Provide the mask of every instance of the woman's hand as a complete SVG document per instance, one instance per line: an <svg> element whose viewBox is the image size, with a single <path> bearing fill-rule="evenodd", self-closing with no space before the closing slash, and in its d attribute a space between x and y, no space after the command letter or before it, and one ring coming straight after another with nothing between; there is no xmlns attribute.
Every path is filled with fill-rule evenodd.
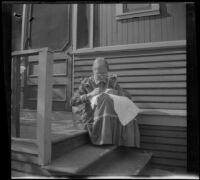
<svg viewBox="0 0 200 180"><path fill-rule="evenodd" d="M87 97L90 99L95 96L99 94L100 94L100 88L95 88L93 91L87 94Z"/></svg>
<svg viewBox="0 0 200 180"><path fill-rule="evenodd" d="M107 89L105 92L109 94L111 94L118 95L118 91L114 89Z"/></svg>

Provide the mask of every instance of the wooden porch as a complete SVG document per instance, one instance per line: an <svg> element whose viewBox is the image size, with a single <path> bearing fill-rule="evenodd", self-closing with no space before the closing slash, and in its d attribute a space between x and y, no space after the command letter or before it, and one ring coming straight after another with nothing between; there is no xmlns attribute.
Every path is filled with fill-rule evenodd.
<svg viewBox="0 0 200 180"><path fill-rule="evenodd" d="M59 112L52 112L52 84L52 77L53 55L46 47L42 49L13 52L12 87L13 92L12 97L12 143L11 147L12 153L12 170L15 171L44 176L73 176L91 174L108 174L117 173L121 175L138 175L150 161L152 154L139 149L130 150L129 156L125 157L127 153L125 153L124 149L120 149L113 145L97 146L91 144L87 131L75 123L76 117L73 117L73 113ZM39 67L38 70L38 83L37 106L37 110L35 111L25 110L21 108L20 99L21 92L20 91L20 58L24 56L29 56L33 54L38 54ZM112 164L108 165L111 169L98 173L102 168L97 167L93 170L94 165L105 164L99 161L105 161L105 158L111 158ZM113 163L116 164L116 168L112 169ZM122 169L117 172L116 169Z"/></svg>

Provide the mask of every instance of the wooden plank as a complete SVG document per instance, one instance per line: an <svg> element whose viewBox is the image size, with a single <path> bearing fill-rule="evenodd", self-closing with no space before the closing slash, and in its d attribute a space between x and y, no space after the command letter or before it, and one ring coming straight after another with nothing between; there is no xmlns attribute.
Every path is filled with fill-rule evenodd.
<svg viewBox="0 0 200 180"><path fill-rule="evenodd" d="M153 143L141 142L141 148L151 150L155 150L164 151L171 152L186 153L187 151L187 146L179 146L171 144L169 145L170 144L165 145L167 144L157 144Z"/></svg>
<svg viewBox="0 0 200 180"><path fill-rule="evenodd" d="M169 144L178 145L187 146L187 139L183 138L174 138L158 137L146 136L142 135L141 137L141 141L143 142L154 143L165 144Z"/></svg>
<svg viewBox="0 0 200 180"><path fill-rule="evenodd" d="M118 37L117 38L118 42L117 40L117 44L121 44L120 45L122 44L123 37L122 39L123 35L123 31L122 33L123 26L122 25L122 21L117 21L117 26L118 24L117 29Z"/></svg>
<svg viewBox="0 0 200 180"><path fill-rule="evenodd" d="M128 28L127 37L128 37L127 44L131 44L132 43L133 35L133 31L132 26L133 20L131 19L127 19L127 30Z"/></svg>
<svg viewBox="0 0 200 180"><path fill-rule="evenodd" d="M148 15L147 17L144 17L144 36L145 42L150 42L150 23Z"/></svg>
<svg viewBox="0 0 200 180"><path fill-rule="evenodd" d="M163 131L170 131L170 132L174 131L178 132L183 133L187 132L187 127L183 127L169 126L164 126L150 125L140 125L141 130L142 129L149 130L154 130L156 133L157 129L159 132L160 130ZM167 119L166 120L167 122Z"/></svg>
<svg viewBox="0 0 200 180"><path fill-rule="evenodd" d="M139 110L141 111L139 116L142 115L147 115L164 116L171 116L182 117L186 117L187 113L186 110L166 109L146 109L144 108ZM179 121L179 123L175 123L178 121L172 122L172 120L169 124L167 121L167 125L171 126L170 125L170 123L172 123L171 125L181 126L185 127L186 125L186 119L183 119L183 121ZM154 123L156 122L157 123L153 125L163 125L158 122L158 124L155 120ZM152 122L148 122L149 125ZM146 121L145 123L147 123ZM144 124L144 121L143 122Z"/></svg>
<svg viewBox="0 0 200 180"><path fill-rule="evenodd" d="M135 102L144 102L142 101L147 102L163 102L163 103L167 102L171 102L171 103L173 102L177 103L175 102L182 103L186 103L186 96L138 96L134 95L136 96L132 97L132 100Z"/></svg>
<svg viewBox="0 0 200 180"><path fill-rule="evenodd" d="M99 10L100 12L99 11L100 15L99 13L100 19L100 36L99 40L100 42L100 46L103 46L103 28L104 30L103 21L103 4L99 4L100 8Z"/></svg>
<svg viewBox="0 0 200 180"><path fill-rule="evenodd" d="M24 177L28 178L26 177L31 178L36 177L36 178L39 176L28 173L22 172L17 170L13 170L12 168L11 173L11 177L14 178L19 178L23 177L24 179Z"/></svg>
<svg viewBox="0 0 200 180"><path fill-rule="evenodd" d="M28 56L35 55L42 51L46 50L48 48L44 47L46 48L31 49L20 51L14 51L12 52L12 56Z"/></svg>
<svg viewBox="0 0 200 180"><path fill-rule="evenodd" d="M173 138L171 137L176 138L187 138L187 132L183 132L179 131L178 132L174 131L166 131L158 130L146 129L140 128L140 134L143 135L148 136L163 137L168 137Z"/></svg>
<svg viewBox="0 0 200 180"><path fill-rule="evenodd" d="M184 103L158 103L144 102L146 103L142 102L143 103L139 102L135 102L138 107L141 108L150 109L148 108L153 109L180 109L185 110L187 107L188 106Z"/></svg>
<svg viewBox="0 0 200 180"><path fill-rule="evenodd" d="M90 4L90 16L89 14L90 18L90 20L89 33L90 31L89 36L89 47L92 48L93 48L94 44L93 46L94 40L94 4Z"/></svg>
<svg viewBox="0 0 200 180"><path fill-rule="evenodd" d="M131 77L119 77L117 78L119 83L124 82L161 82L159 81L163 82L167 81L168 82L179 81L177 82L186 81L186 75L164 75L162 76L139 76L133 77L135 76Z"/></svg>
<svg viewBox="0 0 200 180"><path fill-rule="evenodd" d="M103 27L103 31L102 42L102 46L107 46L107 4L102 4L102 21L103 25L102 23Z"/></svg>
<svg viewBox="0 0 200 180"><path fill-rule="evenodd" d="M119 83L124 82L161 82L159 81L164 82L171 82L176 81L174 82L178 81L179 82L186 81L186 75L168 75L164 76L166 75L161 76L157 75L159 76L136 76L128 77L130 76L124 77L120 77L120 75L117 79ZM80 78L75 78L74 81L76 83L80 83Z"/></svg>
<svg viewBox="0 0 200 180"><path fill-rule="evenodd" d="M187 161L185 160L178 160L174 159L162 158L153 157L152 159L152 163L157 164L167 165L174 166L186 167Z"/></svg>
<svg viewBox="0 0 200 180"><path fill-rule="evenodd" d="M153 157L160 158L174 159L181 160L186 160L187 158L187 153L174 152L164 151L159 151L150 149L146 149L148 152L148 150L153 153Z"/></svg>
<svg viewBox="0 0 200 180"><path fill-rule="evenodd" d="M115 16L116 14L116 10L115 6L114 7L112 4L111 9L112 14L111 12L112 16L112 36L113 34L112 41L112 45L116 45L117 43L117 24Z"/></svg>
<svg viewBox="0 0 200 180"><path fill-rule="evenodd" d="M121 44L127 44L128 35L127 32L128 34L127 24L127 20L125 19L123 20L121 20L122 28L122 35L121 33L122 39Z"/></svg>
<svg viewBox="0 0 200 180"><path fill-rule="evenodd" d="M173 105L177 105L175 103L171 103L171 107L168 103L168 110L167 108L167 107L163 107L162 108L163 104L167 105L165 104L167 103L160 103L160 109L159 111L158 107L154 109L151 109L151 107L149 107L154 114L143 114L140 112L136 118L139 124L143 126L145 125L152 126L152 125L155 126L159 127L159 128L164 126L169 128L171 132L171 128L173 127L180 128L186 128L187 126L187 121L186 116L182 116L176 115L174 112L174 115L170 115L170 111L184 111L185 110L179 110L178 107L173 107ZM146 104L150 104L148 103L143 103L143 105ZM142 110L145 108L139 108ZM169 111L169 112L167 114L167 111ZM137 103L136 103L137 105L139 104Z"/></svg>
<svg viewBox="0 0 200 180"><path fill-rule="evenodd" d="M139 38L138 34L139 34L138 30L139 24L139 18L134 18L135 20L133 22L133 37L132 42L136 44L137 43L139 42Z"/></svg>
<svg viewBox="0 0 200 180"><path fill-rule="evenodd" d="M144 17L140 17L139 20L138 33L139 31L139 43L141 43L145 42L145 30L144 21Z"/></svg>
<svg viewBox="0 0 200 180"><path fill-rule="evenodd" d="M177 30L181 33L178 34L178 38L181 39L186 39L186 5L184 4L182 4L179 6L180 10L180 14L179 15L180 20L179 24L180 22L179 30Z"/></svg>
<svg viewBox="0 0 200 180"><path fill-rule="evenodd" d="M126 89L132 96L137 95L163 95L161 96L171 95L175 96L175 95L179 96L179 95L181 96L186 95L186 89L150 89L152 90L146 89ZM78 85L77 87L74 89L77 89Z"/></svg>
<svg viewBox="0 0 200 180"><path fill-rule="evenodd" d="M100 41L99 43L100 39L100 4L94 4L94 47L99 47L100 45Z"/></svg>
<svg viewBox="0 0 200 180"><path fill-rule="evenodd" d="M134 55L128 55L120 57L105 57L109 64L116 64L133 63L140 63L149 62L147 63L154 62L163 62L180 61L186 61L186 55L184 54L176 54L178 55L171 54L167 54L169 55L142 55L138 57L139 56L134 57ZM93 58L90 60L89 60L90 58L85 58L87 59L82 58L80 59L75 59L75 66L78 65L92 65L92 63L95 58Z"/></svg>
<svg viewBox="0 0 200 180"><path fill-rule="evenodd" d="M66 78L66 76L62 77L53 77L53 85L64 85L68 84L69 80L70 79ZM36 77L30 77L32 78L28 78L27 83L27 85L37 85L38 81L38 78Z"/></svg>
<svg viewBox="0 0 200 180"><path fill-rule="evenodd" d="M37 155L32 155L24 153L17 153L12 151L11 154L11 159L13 160L17 160L18 161L31 163L36 164L38 164L38 160Z"/></svg>
<svg viewBox="0 0 200 180"><path fill-rule="evenodd" d="M186 67L186 62L184 61L179 61L177 62L156 62L146 63L124 64L115 65L113 64L109 66L109 68L112 72L112 70L133 69L133 70L136 69L154 69L158 68L156 69L163 68L174 68L178 67L179 68ZM81 71L89 71L91 70L91 66L75 66L75 70L76 72Z"/></svg>
<svg viewBox="0 0 200 180"><path fill-rule="evenodd" d="M178 3L174 4L173 12L174 22L174 30L175 38L178 39L186 39L185 33L186 27L184 24L185 24L186 20L186 13L185 4L181 3Z"/></svg>
<svg viewBox="0 0 200 180"><path fill-rule="evenodd" d="M184 88L186 87L186 83L184 82L168 82L170 83L165 82L161 83L163 82L152 82L150 83L121 83L121 87L124 88Z"/></svg>
<svg viewBox="0 0 200 180"><path fill-rule="evenodd" d="M21 162L19 161L12 161L11 164L11 169L14 170L15 170L27 173L34 174L38 176L52 176L52 174L47 171L39 166L34 164Z"/></svg>
<svg viewBox="0 0 200 180"><path fill-rule="evenodd" d="M51 159L51 125L50 121L52 105L52 84L53 64L53 55L47 51L43 51L39 53L39 64L38 75L39 73L38 82L38 89L37 110L37 122L38 120L37 127L37 134L39 158L39 163L40 165L44 165L50 163Z"/></svg>
<svg viewBox="0 0 200 180"><path fill-rule="evenodd" d="M153 90L145 89L126 89L130 94L134 96L135 95L174 95L172 96L176 95L180 95L181 96L186 95L186 89L151 89Z"/></svg>
<svg viewBox="0 0 200 180"><path fill-rule="evenodd" d="M173 13L172 8L173 10L173 4L168 3L166 4L168 15L167 19L166 20L167 26L166 30L167 28L167 35L168 33L167 37L168 35L168 40L174 40L174 20Z"/></svg>
<svg viewBox="0 0 200 180"><path fill-rule="evenodd" d="M161 41L162 40L162 36L161 32L162 34L161 27L162 29L161 25L162 27L161 20L161 15L157 15L159 16L155 16L155 20L154 21L155 23L154 24L156 28L155 29L156 31L150 33L155 33L155 41Z"/></svg>
<svg viewBox="0 0 200 180"><path fill-rule="evenodd" d="M134 88L134 89L138 88L142 89L145 88L149 89L148 88L152 89L153 87L153 89L162 88L186 88L186 83L184 82L160 82L156 83L158 82L154 82L148 83L150 82L146 82L144 83L120 83L120 85L122 88L129 89ZM76 84L76 82L74 86L76 89L79 85L80 84Z"/></svg>
<svg viewBox="0 0 200 180"><path fill-rule="evenodd" d="M72 26L74 30L72 34L73 48L74 52L77 48L77 20L78 8L78 4L75 4L72 6L73 10L73 15Z"/></svg>
<svg viewBox="0 0 200 180"><path fill-rule="evenodd" d="M107 14L107 44L109 47L112 43L112 17L111 12L112 14L111 7L112 6L114 5L111 4L107 4L106 8Z"/></svg>
<svg viewBox="0 0 200 180"><path fill-rule="evenodd" d="M12 81L11 87L12 85L12 91L11 98L12 96L11 113L11 135L14 137L19 137L20 135L20 121L19 117L20 109L20 95L21 89L20 84L20 57L13 57L12 60L12 77L11 75L12 80L11 83Z"/></svg>
<svg viewBox="0 0 200 180"><path fill-rule="evenodd" d="M161 31L162 41L167 41L168 40L167 25L167 12L163 12L162 14L161 25Z"/></svg>
<svg viewBox="0 0 200 180"><path fill-rule="evenodd" d="M113 73L118 75L119 76L140 76L144 75L142 76L149 75L173 75L178 74L176 75L186 74L186 70L185 68L182 68L178 69L170 69L156 70L158 69L153 70L149 69L145 70L140 70L128 71L130 70L124 71L110 71L110 73ZM80 77L84 77L89 76L93 73L91 71L89 72L75 72L75 76L74 76L75 78Z"/></svg>

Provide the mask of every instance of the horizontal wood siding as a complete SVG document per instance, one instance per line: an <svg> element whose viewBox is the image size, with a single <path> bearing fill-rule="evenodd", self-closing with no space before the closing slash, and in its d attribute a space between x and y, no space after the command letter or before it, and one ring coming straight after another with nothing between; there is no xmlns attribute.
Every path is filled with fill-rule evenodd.
<svg viewBox="0 0 200 180"><path fill-rule="evenodd" d="M187 128L185 127L158 126L148 125L139 125L140 129L141 139L141 148L142 148L153 153L152 164L154 164L160 166L170 166L174 168L181 169L186 171L187 165Z"/></svg>
<svg viewBox="0 0 200 180"><path fill-rule="evenodd" d="M116 45L123 44L130 44L148 42L168 41L173 40L179 40L186 39L186 12L184 3L160 3L160 14L155 16L139 17L121 20L116 20L116 4L95 4L94 33L94 43L95 47L104 46Z"/></svg>
<svg viewBox="0 0 200 180"><path fill-rule="evenodd" d="M114 73L118 75L118 81L122 88L126 89L133 97L133 101L141 108L160 109L179 109L186 110L186 90L187 86L186 81L186 54L184 50L169 53L165 54L161 53L156 53L155 49L155 54L147 55L140 54L140 55L136 56L131 52L127 52L126 56L120 56L115 55L109 56L109 53L103 55L107 60L109 64L110 73ZM91 75L92 71L92 64L95 57L89 56L88 57L79 55L80 56L75 56L74 77L74 90L78 89L80 82L80 78Z"/></svg>
<svg viewBox="0 0 200 180"><path fill-rule="evenodd" d="M118 75L118 83L131 94L135 103L141 108L152 109L186 110L186 90L187 86L186 81L186 54L185 47L180 47L168 48L166 47L159 51L158 49L138 51L134 49L133 51L120 50L115 52L90 53L76 54L74 61L74 91L77 90L80 83L80 78L91 75L92 73L92 64L95 58L99 56L105 57L109 64L110 72ZM161 166L167 166L184 170L186 170L187 154L187 140L186 117L182 116L170 115L164 113L160 115L155 114L149 115L142 115L138 116L141 138L141 147L154 153L152 163Z"/></svg>

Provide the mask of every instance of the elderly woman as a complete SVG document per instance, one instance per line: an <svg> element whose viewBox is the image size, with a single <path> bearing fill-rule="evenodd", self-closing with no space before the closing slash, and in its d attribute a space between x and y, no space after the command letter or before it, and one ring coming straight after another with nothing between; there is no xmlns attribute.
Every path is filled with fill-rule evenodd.
<svg viewBox="0 0 200 180"><path fill-rule="evenodd" d="M115 110L113 100L108 94L112 94L120 96L125 96L131 99L131 95L126 91L121 88L117 81L117 75L108 75L109 67L107 61L103 58L97 58L93 64L93 75L88 78L84 78L81 82L79 89L75 93L71 100L71 106L78 106L79 111L78 112L81 116L83 122L84 122L89 133L90 138L93 144L101 145L104 144L113 144L121 146L136 147L140 147L140 141L139 130L138 125L136 119L134 119L124 126L121 123ZM92 107L91 105L91 101L93 97L97 96L98 94L96 106ZM101 93L106 91L108 93Z"/></svg>

